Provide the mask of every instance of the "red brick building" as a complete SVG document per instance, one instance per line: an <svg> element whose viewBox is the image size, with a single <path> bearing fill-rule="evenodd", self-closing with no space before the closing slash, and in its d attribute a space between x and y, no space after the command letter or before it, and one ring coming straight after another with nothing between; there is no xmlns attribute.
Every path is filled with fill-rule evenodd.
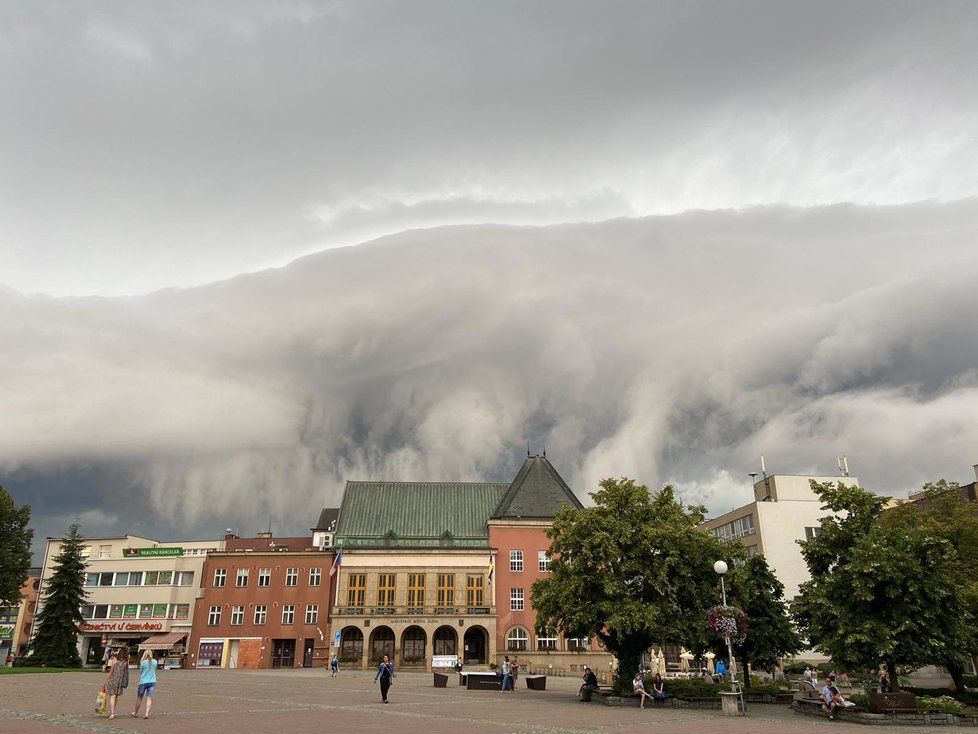
<svg viewBox="0 0 978 734"><path fill-rule="evenodd" d="M518 656L522 665L536 671L577 671L586 664L600 671L607 670L611 657L592 640L563 638L557 631L538 630L531 597L532 584L549 573L550 543L547 533L560 506L564 504L581 509L581 503L544 455L529 456L488 521L489 543L495 551L495 591L497 662L505 655Z"/></svg>
<svg viewBox="0 0 978 734"><path fill-rule="evenodd" d="M268 532L253 538L241 538L228 534L225 551L209 554L205 563L199 597L194 606L191 638L188 644L188 667L261 668L285 668L323 666L328 662L330 647L329 618L333 596L329 572L334 558L333 551L314 548L312 537L294 538L275 538Z"/></svg>

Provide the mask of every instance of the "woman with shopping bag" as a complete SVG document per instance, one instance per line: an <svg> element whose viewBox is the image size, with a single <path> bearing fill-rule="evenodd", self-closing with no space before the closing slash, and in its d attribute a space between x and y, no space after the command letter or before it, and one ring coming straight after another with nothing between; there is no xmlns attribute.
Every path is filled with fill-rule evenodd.
<svg viewBox="0 0 978 734"><path fill-rule="evenodd" d="M129 684L129 657L128 650L124 648L119 650L114 659L110 660L109 669L109 675L104 687L109 703L109 719L114 719L117 699Z"/></svg>

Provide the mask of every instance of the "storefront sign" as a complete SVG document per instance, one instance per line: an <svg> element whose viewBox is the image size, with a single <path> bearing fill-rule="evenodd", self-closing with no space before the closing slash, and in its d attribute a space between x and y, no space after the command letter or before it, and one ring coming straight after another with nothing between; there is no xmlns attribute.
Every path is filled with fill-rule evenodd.
<svg viewBox="0 0 978 734"><path fill-rule="evenodd" d="M180 557L184 555L184 549L181 547L147 547L143 548L128 548L124 549L124 557L129 558L168 557Z"/></svg>
<svg viewBox="0 0 978 734"><path fill-rule="evenodd" d="M458 655L434 655L432 661L432 668L455 668L459 660Z"/></svg>
<svg viewBox="0 0 978 734"><path fill-rule="evenodd" d="M144 631L151 632L162 631L164 627L163 623L159 622L112 622L100 623L84 622L78 625L79 630L85 632L140 632Z"/></svg>
<svg viewBox="0 0 978 734"><path fill-rule="evenodd" d="M14 625L2 624L4 625L0 625L0 639L12 639L14 629Z"/></svg>

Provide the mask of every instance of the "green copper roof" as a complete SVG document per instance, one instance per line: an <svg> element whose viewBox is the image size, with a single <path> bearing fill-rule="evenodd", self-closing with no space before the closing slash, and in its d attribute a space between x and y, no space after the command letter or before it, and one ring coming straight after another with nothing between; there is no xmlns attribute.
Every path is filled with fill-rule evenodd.
<svg viewBox="0 0 978 734"><path fill-rule="evenodd" d="M345 547L375 548L380 547L414 548L433 547L488 547L488 533L486 522L510 485L497 483L353 481L347 481L336 531L336 543Z"/></svg>
<svg viewBox="0 0 978 734"><path fill-rule="evenodd" d="M576 508L584 507L580 501L545 456L528 456L516 477L492 513L491 518L525 518L542 519L553 518L561 504L567 504Z"/></svg>

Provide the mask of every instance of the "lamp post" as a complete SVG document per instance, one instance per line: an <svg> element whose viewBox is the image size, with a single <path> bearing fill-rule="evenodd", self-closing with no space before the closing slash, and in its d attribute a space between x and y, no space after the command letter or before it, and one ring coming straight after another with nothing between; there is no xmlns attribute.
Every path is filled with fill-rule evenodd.
<svg viewBox="0 0 978 734"><path fill-rule="evenodd" d="M723 607L726 609L727 605L725 590L724 577L728 570L727 564L723 560L719 560L714 563L713 569L720 577L722 600ZM725 632L725 640L727 648L731 674L733 682L737 680L736 661L732 649L732 645L730 635Z"/></svg>

